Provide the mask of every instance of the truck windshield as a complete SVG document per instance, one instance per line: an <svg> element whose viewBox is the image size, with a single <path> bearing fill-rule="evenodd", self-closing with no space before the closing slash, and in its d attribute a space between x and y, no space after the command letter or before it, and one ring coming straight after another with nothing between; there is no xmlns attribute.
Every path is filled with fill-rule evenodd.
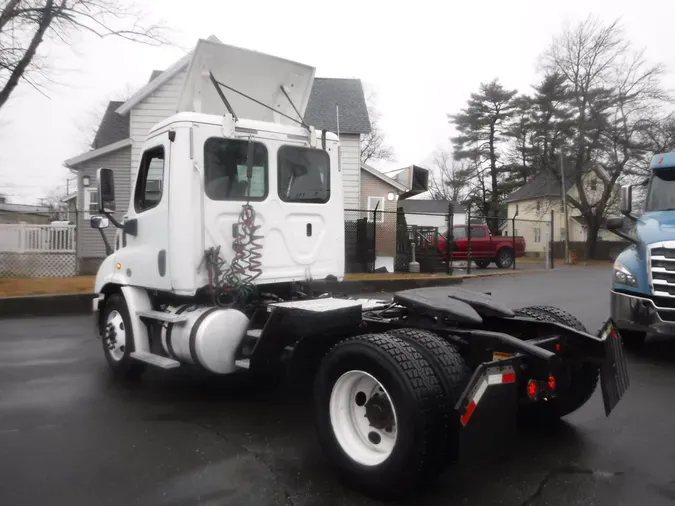
<svg viewBox="0 0 675 506"><path fill-rule="evenodd" d="M652 177L649 186L645 209L647 212L669 210L675 210L675 168L659 169L653 171Z"/></svg>

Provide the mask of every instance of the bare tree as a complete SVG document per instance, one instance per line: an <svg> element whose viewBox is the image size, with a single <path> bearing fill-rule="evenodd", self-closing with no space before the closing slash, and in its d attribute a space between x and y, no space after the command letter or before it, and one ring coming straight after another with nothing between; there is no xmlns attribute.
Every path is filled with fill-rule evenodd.
<svg viewBox="0 0 675 506"><path fill-rule="evenodd" d="M41 80L48 79L48 67L45 54L41 50L45 41L72 46L72 37L77 33L88 34L103 38L111 36L145 44L156 45L167 43L163 27L157 24L145 22L143 13L135 8L132 0L0 0L0 108L4 105L22 80L44 94Z"/></svg>
<svg viewBox="0 0 675 506"><path fill-rule="evenodd" d="M433 156L433 169L429 186L430 197L435 200L448 200L454 202L458 202L464 198L469 188L470 171L468 169L468 165L465 160L459 161L455 160L452 152L446 149L438 148Z"/></svg>
<svg viewBox="0 0 675 506"><path fill-rule="evenodd" d="M376 106L376 93L371 90L367 92L366 102L372 130L361 138L361 151L360 158L362 163L371 163L379 161L395 161L394 149L386 141L384 133L378 124L381 116Z"/></svg>
<svg viewBox="0 0 675 506"><path fill-rule="evenodd" d="M566 175L572 177L578 192L576 198L569 197L568 202L580 212L588 226L586 253L591 258L594 254L598 231L616 193L617 182L633 168L644 163L648 147L643 142L642 125L654 114L656 106L667 97L660 87L660 77L663 71L661 65L649 65L641 52L634 52L617 21L605 25L594 18L590 17L575 26L566 28L553 42L544 55L544 68L548 73L563 75L567 89L567 99L571 112L571 132L567 145L572 167L565 167ZM593 171L602 185L602 192L591 195L585 185L587 177Z"/></svg>

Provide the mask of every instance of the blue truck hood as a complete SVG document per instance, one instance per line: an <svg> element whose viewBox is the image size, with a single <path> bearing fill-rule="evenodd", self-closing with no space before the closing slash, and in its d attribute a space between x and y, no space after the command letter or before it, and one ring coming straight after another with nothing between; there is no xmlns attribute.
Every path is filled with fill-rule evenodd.
<svg viewBox="0 0 675 506"><path fill-rule="evenodd" d="M675 211L656 211L654 212L646 213L639 218L636 227L637 236L642 246L656 242L675 240Z"/></svg>

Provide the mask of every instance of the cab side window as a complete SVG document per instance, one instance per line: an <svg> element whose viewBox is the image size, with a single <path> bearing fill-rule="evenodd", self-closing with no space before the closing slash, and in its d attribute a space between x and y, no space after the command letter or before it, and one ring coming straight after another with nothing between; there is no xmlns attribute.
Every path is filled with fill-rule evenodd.
<svg viewBox="0 0 675 506"><path fill-rule="evenodd" d="M163 195L164 167L165 159L163 146L157 146L144 152L139 169L139 173L134 194L134 209L138 213L151 209L159 204Z"/></svg>

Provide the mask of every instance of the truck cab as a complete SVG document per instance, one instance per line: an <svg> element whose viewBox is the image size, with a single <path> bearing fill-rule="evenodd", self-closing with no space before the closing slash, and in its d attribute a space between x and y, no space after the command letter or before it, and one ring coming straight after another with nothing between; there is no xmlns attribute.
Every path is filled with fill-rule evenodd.
<svg viewBox="0 0 675 506"><path fill-rule="evenodd" d="M613 271L611 298L611 315L626 343L635 345L643 343L647 333L675 334L675 152L654 155L650 164L650 176L640 184L647 187L644 211L640 214L634 213L632 207L632 185L626 185L621 188L621 212L624 216L609 219L607 225L609 230L631 243L616 258Z"/></svg>

